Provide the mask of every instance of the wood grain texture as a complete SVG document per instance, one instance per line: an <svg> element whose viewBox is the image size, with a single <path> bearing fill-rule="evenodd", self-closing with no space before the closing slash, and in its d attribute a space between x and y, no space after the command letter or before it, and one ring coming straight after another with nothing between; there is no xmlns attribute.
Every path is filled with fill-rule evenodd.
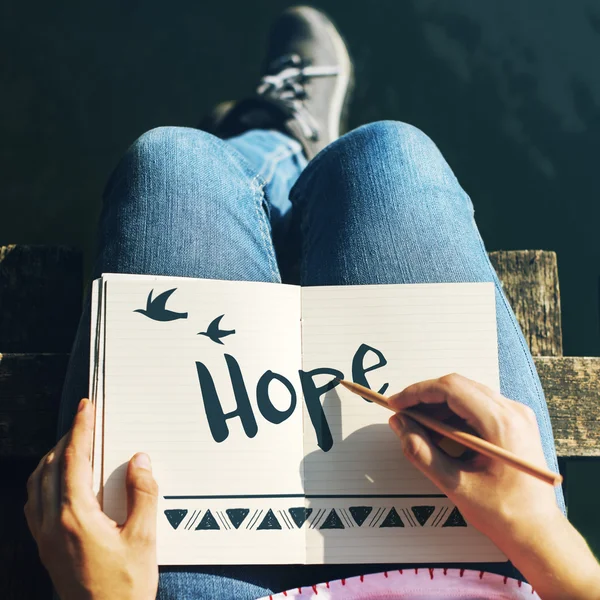
<svg viewBox="0 0 600 600"><path fill-rule="evenodd" d="M27 457L42 457L56 442L56 427L61 391L68 361L68 354L0 354L0 457L22 458Z"/></svg>
<svg viewBox="0 0 600 600"><path fill-rule="evenodd" d="M534 359L545 394L552 423L557 453L559 457L569 457L600 456L600 357L535 357Z"/></svg>
<svg viewBox="0 0 600 600"><path fill-rule="evenodd" d="M505 251L491 252L489 256L501 282L505 293L514 311L533 356L562 356L562 334L560 296L556 253L551 251L533 250Z"/></svg>
<svg viewBox="0 0 600 600"><path fill-rule="evenodd" d="M27 526L23 510L27 498L26 491L26 480L37 465L37 459L0 459L0 477L2 484L0 498L0 597L4 600L51 600L52 596L51 582L39 559L37 548Z"/></svg>
<svg viewBox="0 0 600 600"><path fill-rule="evenodd" d="M81 311L82 285L82 257L80 251L64 247L12 245L0 247L0 352L70 352Z"/></svg>
<svg viewBox="0 0 600 600"><path fill-rule="evenodd" d="M61 388L69 356L52 354L30 355L15 354L11 355L0 355L0 457L40 457L55 443L55 433ZM546 396L554 430L558 456L600 456L600 358L564 357L536 357L535 361Z"/></svg>

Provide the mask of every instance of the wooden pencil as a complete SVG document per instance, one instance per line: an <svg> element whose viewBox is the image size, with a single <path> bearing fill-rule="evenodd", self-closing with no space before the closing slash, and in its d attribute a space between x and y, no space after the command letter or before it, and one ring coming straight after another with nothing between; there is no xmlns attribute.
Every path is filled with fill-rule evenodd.
<svg viewBox="0 0 600 600"><path fill-rule="evenodd" d="M539 467L496 445L469 433L448 425L429 416L411 409L405 409L398 412L403 416L407 416L424 426L462 445L485 455L502 461L509 465L533 476L552 485L559 485L563 480L562 476L545 468ZM340 384L352 392L388 409L393 411L386 397L361 385L343 380L338 380Z"/></svg>

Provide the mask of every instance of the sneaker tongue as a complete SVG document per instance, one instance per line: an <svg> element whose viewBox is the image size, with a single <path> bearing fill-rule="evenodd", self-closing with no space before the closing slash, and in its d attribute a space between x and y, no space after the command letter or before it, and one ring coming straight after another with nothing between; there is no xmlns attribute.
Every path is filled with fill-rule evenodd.
<svg viewBox="0 0 600 600"><path fill-rule="evenodd" d="M305 137L301 127L285 110L276 103L272 102L267 99L258 97L259 98L251 98L238 102L228 115L221 126L224 133L229 137L240 134L251 129L273 129L279 131L296 139L301 143L306 153L307 149L303 141Z"/></svg>
<svg viewBox="0 0 600 600"><path fill-rule="evenodd" d="M255 107L239 115L239 121L244 130L255 129L278 129L281 125L281 119L277 119L267 107L260 107Z"/></svg>
<svg viewBox="0 0 600 600"><path fill-rule="evenodd" d="M276 104L262 98L255 101L258 103L253 108L249 108L240 114L240 122L243 126L244 131L251 129L273 129L281 132L295 139L300 142L306 155L309 156L310 148L305 144L306 137L301 125Z"/></svg>
<svg viewBox="0 0 600 600"><path fill-rule="evenodd" d="M218 135L224 139L240 135L245 132L253 129L276 130L288 135L300 142L307 157L311 156L310 149L307 145L305 136L300 125L278 104L261 97L254 97L237 102L218 125Z"/></svg>
<svg viewBox="0 0 600 600"><path fill-rule="evenodd" d="M251 98L241 101L236 104L227 115L220 125L221 132L227 137L238 135L246 131L253 129L273 129L284 131L284 123L287 117L282 110L275 105L261 98Z"/></svg>

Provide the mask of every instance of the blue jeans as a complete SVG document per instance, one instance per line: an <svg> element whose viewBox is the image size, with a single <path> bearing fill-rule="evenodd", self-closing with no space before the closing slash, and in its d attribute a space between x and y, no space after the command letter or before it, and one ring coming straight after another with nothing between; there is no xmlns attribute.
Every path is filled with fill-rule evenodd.
<svg viewBox="0 0 600 600"><path fill-rule="evenodd" d="M473 205L434 143L418 129L398 122L379 122L358 128L331 144L307 165L299 143L277 132L254 130L226 142L195 129L169 127L154 129L137 140L127 152L107 184L99 230L99 244L93 275L116 272L272 282L288 281L305 285L330 285L450 282L495 282L501 385L503 395L529 405L536 413L548 467L558 470L551 425L544 396L529 350L491 264L474 220ZM251 566L161 568L159 598L248 599L297 586L393 568L389 565ZM79 399L87 395L89 331L89 302L79 326L63 395L59 427L62 434L70 425ZM462 566L519 577L510 563L438 566ZM557 503L565 511L561 488L557 488Z"/></svg>

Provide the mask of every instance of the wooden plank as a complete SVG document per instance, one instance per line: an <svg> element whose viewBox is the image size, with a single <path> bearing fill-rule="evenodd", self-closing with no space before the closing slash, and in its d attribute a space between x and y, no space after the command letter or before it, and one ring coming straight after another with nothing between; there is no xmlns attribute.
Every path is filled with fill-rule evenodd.
<svg viewBox="0 0 600 600"><path fill-rule="evenodd" d="M535 362L546 397L553 428L556 448L558 456L569 457L600 456L600 358L572 357L534 357Z"/></svg>
<svg viewBox="0 0 600 600"><path fill-rule="evenodd" d="M0 355L0 457L40 457L54 444L60 394L68 359L68 355L41 354L37 355ZM546 396L553 425L558 456L600 456L600 358L562 357L536 357L535 361Z"/></svg>
<svg viewBox="0 0 600 600"><path fill-rule="evenodd" d="M37 459L9 460L0 458L0 478L2 482L2 491L0 499L0 595L5 600L52 599L52 587L48 574L41 564L35 543L27 527L23 509L26 499L26 480L37 464Z"/></svg>
<svg viewBox="0 0 600 600"><path fill-rule="evenodd" d="M0 457L40 457L55 444L58 411L62 387L68 362L68 354L0 354Z"/></svg>
<svg viewBox="0 0 600 600"><path fill-rule="evenodd" d="M70 352L81 311L82 285L82 256L79 250L61 247L12 245L0 247L0 352Z"/></svg>
<svg viewBox="0 0 600 600"><path fill-rule="evenodd" d="M514 311L533 356L562 356L562 334L560 296L556 253L551 251L531 250L507 251L490 252L489 257L502 283L504 291Z"/></svg>

